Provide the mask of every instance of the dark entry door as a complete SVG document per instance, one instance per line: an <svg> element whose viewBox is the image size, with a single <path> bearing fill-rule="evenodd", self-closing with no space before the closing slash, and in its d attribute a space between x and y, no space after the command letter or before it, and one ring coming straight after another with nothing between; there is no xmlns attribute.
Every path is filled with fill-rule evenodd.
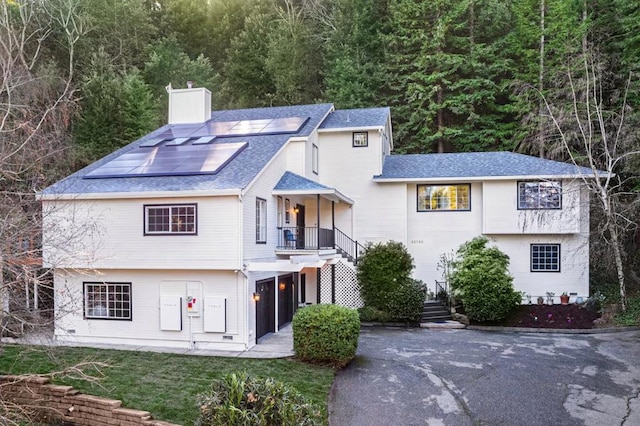
<svg viewBox="0 0 640 426"><path fill-rule="evenodd" d="M260 298L256 303L256 339L261 337L270 332L275 332L275 278L258 281L256 283L256 292L259 294Z"/></svg>
<svg viewBox="0 0 640 426"><path fill-rule="evenodd" d="M301 249L305 249L305 206L297 203L296 208L298 212L296 216L297 236L296 244L296 248Z"/></svg>
<svg viewBox="0 0 640 426"><path fill-rule="evenodd" d="M293 273L292 275L279 277L278 296L278 328L279 328L291 322L294 312L293 299L294 301Z"/></svg>

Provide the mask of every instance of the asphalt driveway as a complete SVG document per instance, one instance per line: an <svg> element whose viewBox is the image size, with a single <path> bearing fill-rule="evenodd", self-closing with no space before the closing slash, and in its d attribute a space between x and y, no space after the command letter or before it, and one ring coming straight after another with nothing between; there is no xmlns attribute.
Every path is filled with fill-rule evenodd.
<svg viewBox="0 0 640 426"><path fill-rule="evenodd" d="M530 425L640 426L640 331L618 333L578 335L492 332L469 330L450 330L368 328L361 331L357 359L336 375L329 403L329 421L332 426L421 425Z"/></svg>

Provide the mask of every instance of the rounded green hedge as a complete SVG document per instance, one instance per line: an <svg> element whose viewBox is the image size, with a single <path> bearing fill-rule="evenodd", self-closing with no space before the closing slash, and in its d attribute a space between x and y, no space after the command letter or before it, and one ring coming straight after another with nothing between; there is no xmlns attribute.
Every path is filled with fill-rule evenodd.
<svg viewBox="0 0 640 426"><path fill-rule="evenodd" d="M298 310L295 315L292 322L294 350L297 357L305 361L331 364L337 367L342 367L348 364L355 356L359 337L360 323L358 313L355 309L351 309L341 306L320 304L305 307Z"/></svg>

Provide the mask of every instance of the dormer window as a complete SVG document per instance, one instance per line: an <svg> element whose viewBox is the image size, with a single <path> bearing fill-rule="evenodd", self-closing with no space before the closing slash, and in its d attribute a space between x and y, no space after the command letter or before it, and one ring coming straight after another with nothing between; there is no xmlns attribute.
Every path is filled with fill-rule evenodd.
<svg viewBox="0 0 640 426"><path fill-rule="evenodd" d="M368 145L368 133L366 132L353 132L352 141L353 139L353 147L367 147Z"/></svg>

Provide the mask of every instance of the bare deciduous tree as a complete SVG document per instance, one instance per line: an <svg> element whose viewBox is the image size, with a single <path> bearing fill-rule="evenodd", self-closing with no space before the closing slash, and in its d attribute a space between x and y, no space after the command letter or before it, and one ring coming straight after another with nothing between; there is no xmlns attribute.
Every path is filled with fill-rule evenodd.
<svg viewBox="0 0 640 426"><path fill-rule="evenodd" d="M549 118L554 124L560 145L572 163L590 168L592 173L581 177L589 191L600 216L598 227L600 237L604 239L610 249L615 265L622 310L627 308L627 298L625 264L627 257L624 242L627 235L637 229L637 212L640 202L640 195L630 184L629 177L624 171L627 164L640 154L640 145L635 128L631 125L628 115L632 110L627 100L630 84L636 76L629 74L626 86L619 91L620 97L613 96L606 83L607 71L593 51L584 51L579 58L582 70L578 76L570 69L565 75L565 90L570 98L568 103L557 105L541 94Z"/></svg>

